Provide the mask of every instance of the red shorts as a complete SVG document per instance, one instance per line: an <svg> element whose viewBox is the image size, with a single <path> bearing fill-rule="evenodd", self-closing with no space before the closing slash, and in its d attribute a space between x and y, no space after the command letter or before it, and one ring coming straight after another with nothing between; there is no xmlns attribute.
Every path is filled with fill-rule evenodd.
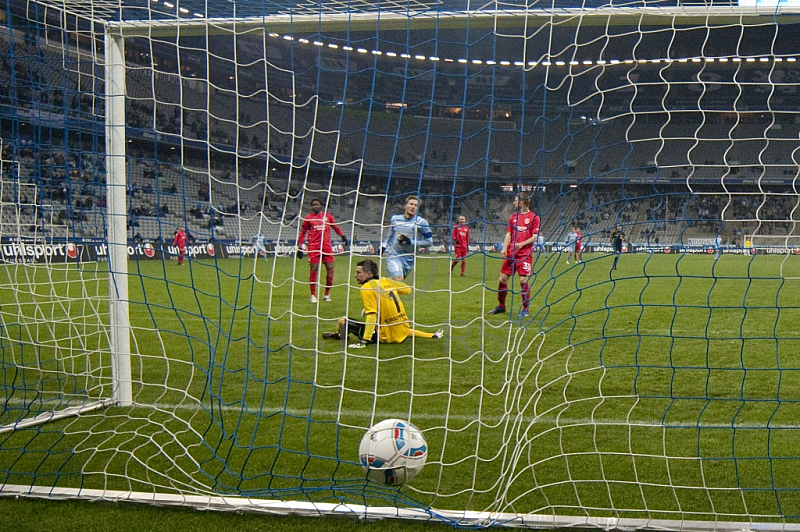
<svg viewBox="0 0 800 532"><path fill-rule="evenodd" d="M581 245L580 243L576 243L574 247L575 254L576 253L580 253L581 249Z"/></svg>
<svg viewBox="0 0 800 532"><path fill-rule="evenodd" d="M455 257L456 259L460 259L465 258L468 254L468 249L469 248L456 246L455 249Z"/></svg>
<svg viewBox="0 0 800 532"><path fill-rule="evenodd" d="M512 275L516 272L519 276L529 277L532 273L532 263L529 257L522 259L505 258L501 269L501 273L507 275Z"/></svg>
<svg viewBox="0 0 800 532"><path fill-rule="evenodd" d="M323 253L317 252L308 252L308 264L318 264L321 262L326 263L330 263L334 262L334 258L332 251Z"/></svg>
<svg viewBox="0 0 800 532"><path fill-rule="evenodd" d="M187 247L185 246L179 246L178 248L180 257L181 256L185 256L187 253Z"/></svg>

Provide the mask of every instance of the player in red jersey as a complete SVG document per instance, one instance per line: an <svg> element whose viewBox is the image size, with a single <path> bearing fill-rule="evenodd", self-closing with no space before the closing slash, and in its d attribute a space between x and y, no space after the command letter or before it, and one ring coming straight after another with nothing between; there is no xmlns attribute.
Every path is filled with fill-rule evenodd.
<svg viewBox="0 0 800 532"><path fill-rule="evenodd" d="M173 241L173 245L178 248L178 253L177 262L178 266L182 265L184 259L187 254L187 235L184 227L179 227L175 233Z"/></svg>
<svg viewBox="0 0 800 532"><path fill-rule="evenodd" d="M455 259L451 265L451 273L460 260L461 262L461 276L465 276L466 256L468 255L469 235L469 228L466 223L466 219L464 215L458 217L458 223L453 227L452 234L452 239L454 247Z"/></svg>
<svg viewBox="0 0 800 532"><path fill-rule="evenodd" d="M298 257L302 258L304 250L308 253L308 260L310 267L309 279L312 304L317 302L317 281L320 262L324 263L326 270L326 276L324 296L324 301L331 301L330 292L334 277L334 260L330 229L336 232L346 246L350 243L336 223L333 216L323 210L323 204L321 200L316 198L311 200L310 205L312 211L303 220L300 234L297 241ZM306 237L309 242L305 245Z"/></svg>
<svg viewBox="0 0 800 532"><path fill-rule="evenodd" d="M540 227L540 217L529 210L530 200L527 194L523 193L513 199L515 211L509 218L506 234L504 238L501 255L505 257L502 265L498 288L498 305L488 314L500 314L506 312L505 302L508 294L508 278L516 272L519 276L523 304L518 317L523 318L528 315L529 295L529 286L528 281L532 273L532 260L533 244L538 238Z"/></svg>

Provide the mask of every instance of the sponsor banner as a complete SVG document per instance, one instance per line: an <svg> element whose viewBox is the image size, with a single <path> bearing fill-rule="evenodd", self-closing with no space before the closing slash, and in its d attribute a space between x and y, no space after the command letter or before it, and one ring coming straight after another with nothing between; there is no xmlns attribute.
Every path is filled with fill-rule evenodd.
<svg viewBox="0 0 800 532"><path fill-rule="evenodd" d="M297 246L293 244L285 244L280 242L274 243L274 252L276 256L284 256L295 255L297 250Z"/></svg>
<svg viewBox="0 0 800 532"><path fill-rule="evenodd" d="M715 238L688 238L686 243L687 243L689 247L693 247L712 246L712 248L715 244Z"/></svg>
<svg viewBox="0 0 800 532"><path fill-rule="evenodd" d="M350 244L350 251L353 253L365 255L374 255L376 251L380 246L368 241L361 241L355 242Z"/></svg>
<svg viewBox="0 0 800 532"><path fill-rule="evenodd" d="M223 247L223 256L231 258L252 257L256 256L257 252L256 246L253 244L225 244Z"/></svg>
<svg viewBox="0 0 800 532"><path fill-rule="evenodd" d="M108 261L108 243L93 241L48 243L32 240L3 238L0 242L0 264L19 263L59 263ZM292 256L297 252L294 243L266 242L264 250L259 251L252 242L240 243L209 242L190 245L186 247L186 256L199 259ZM170 243L141 242L127 244L127 255L134 260L176 260L181 250ZM715 252L713 244L699 245L651 245L630 244L622 251L632 253L698 254L711 255ZM722 253L730 255L800 255L800 247L750 247L722 246ZM359 241L351 244L348 252L358 255L377 255L379 244L368 241ZM420 248L419 253L449 254L454 250L449 244L436 244L427 248ZM613 248L606 244L585 244L583 252L613 253ZM482 252L485 248L479 244L470 244L469 252ZM345 253L343 246L334 244L335 253Z"/></svg>
<svg viewBox="0 0 800 532"><path fill-rule="evenodd" d="M779 248L775 247L769 247L767 248L755 248L761 253L769 254L788 255L800 255L800 248L796 247L783 247Z"/></svg>
<svg viewBox="0 0 800 532"><path fill-rule="evenodd" d="M129 258L137 260L148 260L152 259L165 260L177 259L180 252L179 248L171 244L161 243L142 242L140 243L128 244L126 250ZM186 256L194 258L212 258L218 254L218 244L207 243L209 244L195 244L186 246ZM108 261L108 246L105 242L94 245L90 248L94 255L93 260L104 261Z"/></svg>
<svg viewBox="0 0 800 532"><path fill-rule="evenodd" d="M70 242L58 243L47 243L28 240L4 240L0 245L0 263L61 263L78 262L92 260L87 255L84 245Z"/></svg>
<svg viewBox="0 0 800 532"><path fill-rule="evenodd" d="M34 263L57 262L83 262L108 261L108 243L87 241L80 243L67 242L55 243L47 243L31 241L20 241L4 240L0 245L0 263ZM176 259L180 251L177 247L169 244L144 242L126 245L126 250L129 257L137 260L156 259ZM221 244L209 243L187 246L186 253L189 257L198 258L212 258L216 256L224 256L221 251Z"/></svg>

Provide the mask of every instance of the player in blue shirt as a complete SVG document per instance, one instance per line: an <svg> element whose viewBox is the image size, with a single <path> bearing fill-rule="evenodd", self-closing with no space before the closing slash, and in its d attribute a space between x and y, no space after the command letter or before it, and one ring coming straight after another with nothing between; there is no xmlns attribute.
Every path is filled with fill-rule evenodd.
<svg viewBox="0 0 800 532"><path fill-rule="evenodd" d="M403 281L413 269L416 249L420 247L430 246L432 242L432 234L428 221L416 214L420 203L417 195L409 195L405 201L403 214L393 215L390 220L391 230L389 236L382 246L386 255L386 262L389 273L392 278L399 281Z"/></svg>
<svg viewBox="0 0 800 532"><path fill-rule="evenodd" d="M578 236L575 228L573 226L568 234L566 240L565 249L567 253L567 257L566 264L570 264L570 256L573 252L575 248L575 245L578 239ZM577 255L575 261L577 264Z"/></svg>
<svg viewBox="0 0 800 532"><path fill-rule="evenodd" d="M264 236L259 232L254 238L254 245L256 257L261 256L267 259L267 253Z"/></svg>

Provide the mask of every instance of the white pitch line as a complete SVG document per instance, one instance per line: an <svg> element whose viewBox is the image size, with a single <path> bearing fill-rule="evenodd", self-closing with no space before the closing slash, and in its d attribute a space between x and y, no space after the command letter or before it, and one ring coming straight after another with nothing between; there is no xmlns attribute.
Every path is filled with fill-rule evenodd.
<svg viewBox="0 0 800 532"><path fill-rule="evenodd" d="M620 418L576 418L548 415L535 419L523 416L530 424L544 424L563 427L589 425L602 425L631 426L676 429L699 428L717 429L732 428L739 430L748 429L793 429L800 428L798 424L770 424L769 427L749 424L709 423L674 422L665 424L660 421L635 420L631 421ZM328 420L351 417L356 418L368 415L377 419L399 418L404 419L444 422L449 419L461 422L480 421L486 424L496 425L506 420L513 421L515 416L502 416L494 415L478 418L473 414L451 414L447 416L418 412L414 413L409 417L407 411L377 411L373 413L360 410L344 410L338 411L311 408L315 420ZM166 412L189 411L200 411L211 412L212 408L195 404L181 404L159 403L152 404L136 403L131 408L151 408ZM298 417L309 417L309 410L303 409L259 408L246 408L247 414L272 415L283 413ZM242 405L215 405L212 410L227 412L242 412ZM25 406L31 403L13 399L3 403L6 405ZM55 405L59 402L50 400L34 403L38 405Z"/></svg>

